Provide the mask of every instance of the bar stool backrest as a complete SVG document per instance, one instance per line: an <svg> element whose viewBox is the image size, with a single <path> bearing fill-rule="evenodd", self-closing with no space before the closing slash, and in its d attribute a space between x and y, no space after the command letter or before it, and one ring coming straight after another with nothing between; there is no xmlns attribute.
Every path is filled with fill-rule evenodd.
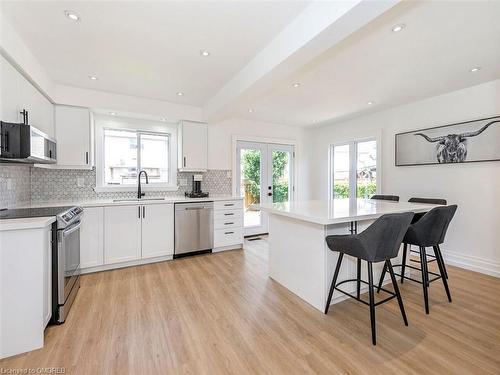
<svg viewBox="0 0 500 375"><path fill-rule="evenodd" d="M450 223L457 209L457 205L449 205L451 206L436 207L425 214L420 220L410 226L407 235L407 237L412 240L409 243L421 246L436 246L444 242L445 236Z"/></svg>
<svg viewBox="0 0 500 375"><path fill-rule="evenodd" d="M397 256L404 236L410 224L414 214L411 212L388 214L382 216L366 229L357 236L369 255L366 260L378 262L393 258Z"/></svg>
<svg viewBox="0 0 500 375"><path fill-rule="evenodd" d="M447 203L448 202L444 199L430 198L425 198L413 197L409 199L408 202L416 203L420 203L435 204L446 205Z"/></svg>
<svg viewBox="0 0 500 375"><path fill-rule="evenodd" d="M399 196L391 195L373 195L370 199L378 200L382 200L393 201L399 202Z"/></svg>

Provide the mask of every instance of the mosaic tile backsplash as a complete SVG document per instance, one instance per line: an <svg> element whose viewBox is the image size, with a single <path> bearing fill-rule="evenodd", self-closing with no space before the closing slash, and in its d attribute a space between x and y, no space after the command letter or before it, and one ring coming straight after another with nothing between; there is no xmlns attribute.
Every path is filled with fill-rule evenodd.
<svg viewBox="0 0 500 375"><path fill-rule="evenodd" d="M14 165L0 164L0 208L9 208L17 205L30 203L31 198L31 174L29 165Z"/></svg>
<svg viewBox="0 0 500 375"><path fill-rule="evenodd" d="M96 182L96 170L58 170L35 168L31 168L31 202L34 203L43 201L62 200L83 200L106 199L132 198L136 196L136 192L114 192L96 193L94 189ZM231 170L209 170L203 174L202 190L211 194L230 195L232 191L231 178ZM183 195L185 191L192 191L192 177L193 173L180 172L176 175L179 187L179 191L147 191L146 195L150 197L165 196L174 196ZM83 186L78 186L76 180L80 178L83 179Z"/></svg>

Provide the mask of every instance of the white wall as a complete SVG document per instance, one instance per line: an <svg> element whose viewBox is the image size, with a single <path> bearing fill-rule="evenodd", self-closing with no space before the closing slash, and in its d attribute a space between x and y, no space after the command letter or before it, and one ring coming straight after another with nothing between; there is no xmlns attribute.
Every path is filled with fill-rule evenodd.
<svg viewBox="0 0 500 375"><path fill-rule="evenodd" d="M374 136L377 132L382 131L382 192L399 195L403 201L413 196L446 198L450 204L458 203L458 211L451 225L443 249L448 262L468 268L500 276L500 161L461 164L457 165L440 165L396 167L394 157L394 135L399 132L500 115L500 79L491 82L365 116L325 126L308 131L307 162L311 175L309 179L301 178L299 186L309 199L325 199L328 195L328 149L330 144L340 141L360 137Z"/></svg>

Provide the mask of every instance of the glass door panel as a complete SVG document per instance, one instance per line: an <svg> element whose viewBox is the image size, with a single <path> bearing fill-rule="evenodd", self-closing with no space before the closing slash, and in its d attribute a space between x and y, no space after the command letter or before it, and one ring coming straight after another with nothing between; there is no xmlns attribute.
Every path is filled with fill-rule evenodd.
<svg viewBox="0 0 500 375"><path fill-rule="evenodd" d="M293 190L292 169L293 146L277 145L269 145L269 153L271 165L270 168L272 175L270 178L272 182L271 189L267 189L272 193L272 203L278 203L290 201Z"/></svg>
<svg viewBox="0 0 500 375"><path fill-rule="evenodd" d="M333 171L333 198L349 198L350 194L350 183L349 185L350 177L350 144L345 144L343 145L338 145L333 147L332 157Z"/></svg>
<svg viewBox="0 0 500 375"><path fill-rule="evenodd" d="M376 169L377 147L375 139L368 141L361 141L356 143L357 161L356 173L357 193L357 198L368 198L375 194L377 189L376 178Z"/></svg>
<svg viewBox="0 0 500 375"><path fill-rule="evenodd" d="M244 227L257 227L262 225L261 211L252 208L252 204L259 204L261 201L261 195L262 157L262 153L260 149L250 148L240 148L240 194L244 199Z"/></svg>

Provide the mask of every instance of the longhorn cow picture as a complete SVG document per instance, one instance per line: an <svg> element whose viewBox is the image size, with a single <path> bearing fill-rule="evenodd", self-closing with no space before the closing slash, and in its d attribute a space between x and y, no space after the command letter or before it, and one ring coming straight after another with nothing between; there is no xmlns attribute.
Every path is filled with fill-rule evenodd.
<svg viewBox="0 0 500 375"><path fill-rule="evenodd" d="M396 165L442 164L447 163L461 163L475 161L487 161L500 160L500 116L496 117L466 122L409 132L396 134Z"/></svg>

